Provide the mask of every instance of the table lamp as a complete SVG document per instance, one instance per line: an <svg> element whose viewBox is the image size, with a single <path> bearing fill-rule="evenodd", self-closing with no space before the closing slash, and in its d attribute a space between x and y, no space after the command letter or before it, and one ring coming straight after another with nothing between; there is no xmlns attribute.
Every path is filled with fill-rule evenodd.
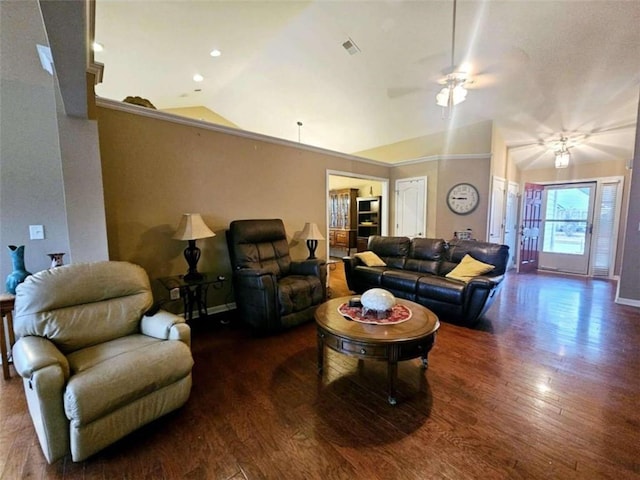
<svg viewBox="0 0 640 480"><path fill-rule="evenodd" d="M318 240L324 240L324 238L316 224L307 222L304 227L302 232L300 236L301 239L306 239L307 247L309 251L309 255L308 259L316 259L315 252L318 244Z"/></svg>
<svg viewBox="0 0 640 480"><path fill-rule="evenodd" d="M210 230L204 222L199 213L184 213L181 219L176 232L172 238L182 240L188 240L188 245L184 252L184 256L189 266L187 274L183 277L185 281L201 280L203 277L197 270L197 264L199 260L201 252L196 245L196 240L205 238L214 237L215 233Z"/></svg>

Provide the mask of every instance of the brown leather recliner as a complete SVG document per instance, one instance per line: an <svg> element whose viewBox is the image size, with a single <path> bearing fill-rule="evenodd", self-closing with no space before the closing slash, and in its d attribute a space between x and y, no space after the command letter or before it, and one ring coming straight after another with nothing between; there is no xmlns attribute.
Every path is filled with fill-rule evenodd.
<svg viewBox="0 0 640 480"><path fill-rule="evenodd" d="M227 240L233 273L233 284L237 308L243 321L261 333L273 332L297 325L312 319L316 306L326 300L326 262L322 259L295 261L290 258L289 247L283 222L279 219L260 219L258 220L238 220L231 222L227 235Z"/></svg>

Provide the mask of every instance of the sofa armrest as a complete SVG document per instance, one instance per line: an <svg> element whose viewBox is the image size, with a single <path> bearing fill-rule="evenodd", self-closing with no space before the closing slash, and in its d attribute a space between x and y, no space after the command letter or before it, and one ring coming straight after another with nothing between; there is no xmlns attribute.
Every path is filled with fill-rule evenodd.
<svg viewBox="0 0 640 480"><path fill-rule="evenodd" d="M291 270L291 274L298 275L304 275L321 277L322 273L322 267L326 268L326 264L325 260L321 259L309 259L302 261L292 261L290 266Z"/></svg>
<svg viewBox="0 0 640 480"><path fill-rule="evenodd" d="M360 259L354 256L346 256L341 259L343 260L345 277L348 288L352 291L356 291L354 277L354 271L357 266L363 264Z"/></svg>
<svg viewBox="0 0 640 480"><path fill-rule="evenodd" d="M190 346L190 328L186 323L184 318L164 310L160 310L151 316L143 316L141 322L140 326L142 334L156 338L166 340L179 340Z"/></svg>
<svg viewBox="0 0 640 480"><path fill-rule="evenodd" d="M473 324L489 309L501 288L501 284L505 275L498 275L496 276L477 276L467 283L467 292L465 300L465 314L466 320L469 324Z"/></svg>
<svg viewBox="0 0 640 480"><path fill-rule="evenodd" d="M23 378L28 379L32 377L35 372L50 366L59 366L63 374L65 382L69 378L70 374L70 367L67 359L60 351L53 342L43 337L31 336L26 336L20 338L14 345L12 350L14 366L18 374Z"/></svg>
<svg viewBox="0 0 640 480"><path fill-rule="evenodd" d="M495 288L503 281L504 275L499 275L495 276L478 276L471 279L468 283L468 288L480 288L491 289Z"/></svg>
<svg viewBox="0 0 640 480"><path fill-rule="evenodd" d="M30 336L24 336L17 341L12 350L15 369L23 379L25 393L36 432L44 455L48 463L52 463L68 454L70 450L69 441L69 422L65 414L63 401L64 395L64 390L70 375L69 363L66 358L53 343L44 337Z"/></svg>

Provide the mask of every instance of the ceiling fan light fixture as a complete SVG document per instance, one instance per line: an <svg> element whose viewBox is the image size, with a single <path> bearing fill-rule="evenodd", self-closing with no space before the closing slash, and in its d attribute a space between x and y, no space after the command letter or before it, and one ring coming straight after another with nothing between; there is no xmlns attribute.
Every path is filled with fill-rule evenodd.
<svg viewBox="0 0 640 480"><path fill-rule="evenodd" d="M569 152L567 151L559 151L555 153L555 168L558 169L567 168L569 164L570 156Z"/></svg>
<svg viewBox="0 0 640 480"><path fill-rule="evenodd" d="M471 66L466 62L458 68L454 65L455 55L455 42L456 20L457 0L453 0L453 19L451 49L451 65L446 72L446 85L436 96L436 104L443 108L443 118L447 118L451 112L452 107L461 103L466 99L467 93L467 89L463 86L467 80L468 70Z"/></svg>
<svg viewBox="0 0 640 480"><path fill-rule="evenodd" d="M468 92L464 85L465 77L459 77L451 74L447 79L447 85L439 91L436 97L436 101L437 105L445 108L457 105L463 102L466 98Z"/></svg>
<svg viewBox="0 0 640 480"><path fill-rule="evenodd" d="M570 154L566 144L567 144L567 140L565 137L561 137L561 144L560 149L555 152L555 168L558 169L567 168L569 164L570 158Z"/></svg>

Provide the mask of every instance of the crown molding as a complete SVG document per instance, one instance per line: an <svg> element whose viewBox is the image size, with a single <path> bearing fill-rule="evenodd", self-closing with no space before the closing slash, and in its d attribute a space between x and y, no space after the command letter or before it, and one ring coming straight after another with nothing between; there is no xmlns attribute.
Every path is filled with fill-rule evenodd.
<svg viewBox="0 0 640 480"><path fill-rule="evenodd" d="M96 97L96 102L97 106L170 122L186 126L195 127L217 132L254 140L298 149L364 163L387 167L393 167L394 165L387 162L372 160L352 155L321 148L257 133L247 131L181 116L171 113L152 109L132 104L105 98Z"/></svg>
<svg viewBox="0 0 640 480"><path fill-rule="evenodd" d="M491 159L493 154L490 152L488 153L464 154L441 154L422 157L392 163L391 166L402 166L426 162L448 160L455 160L478 159Z"/></svg>

